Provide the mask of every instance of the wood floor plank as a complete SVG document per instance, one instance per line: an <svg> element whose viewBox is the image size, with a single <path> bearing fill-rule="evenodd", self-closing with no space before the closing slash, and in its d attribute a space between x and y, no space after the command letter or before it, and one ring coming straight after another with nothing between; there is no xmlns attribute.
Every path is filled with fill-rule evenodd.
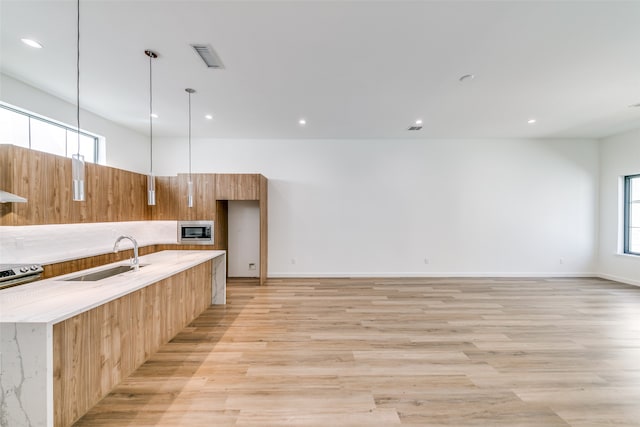
<svg viewBox="0 0 640 427"><path fill-rule="evenodd" d="M640 408L640 288L599 279L381 278L333 279L272 279L264 286L245 280L228 282L228 305L210 307L77 422L77 426L407 426L638 426Z"/></svg>

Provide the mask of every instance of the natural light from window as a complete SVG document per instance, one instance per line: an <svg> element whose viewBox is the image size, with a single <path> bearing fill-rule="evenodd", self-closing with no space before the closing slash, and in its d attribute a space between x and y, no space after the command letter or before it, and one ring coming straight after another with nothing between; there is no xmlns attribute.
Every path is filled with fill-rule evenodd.
<svg viewBox="0 0 640 427"><path fill-rule="evenodd" d="M0 144L10 144L66 157L70 157L78 151L78 133L74 127L63 124L6 104L0 103ZM101 145L99 136L80 132L79 150L87 162L97 163L105 157L100 155Z"/></svg>
<svg viewBox="0 0 640 427"><path fill-rule="evenodd" d="M625 238L624 252L628 254L640 255L640 174L638 175L626 176L624 181L625 183Z"/></svg>

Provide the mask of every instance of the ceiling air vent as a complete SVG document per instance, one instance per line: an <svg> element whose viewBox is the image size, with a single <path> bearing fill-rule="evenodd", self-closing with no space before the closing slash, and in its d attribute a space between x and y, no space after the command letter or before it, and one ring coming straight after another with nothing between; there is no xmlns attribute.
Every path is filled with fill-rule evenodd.
<svg viewBox="0 0 640 427"><path fill-rule="evenodd" d="M219 57L210 45L202 44L192 44L190 45L203 61L208 68L217 69L224 69L224 66L222 62Z"/></svg>
<svg viewBox="0 0 640 427"><path fill-rule="evenodd" d="M417 131L422 129L422 126L411 126L407 129L410 131Z"/></svg>

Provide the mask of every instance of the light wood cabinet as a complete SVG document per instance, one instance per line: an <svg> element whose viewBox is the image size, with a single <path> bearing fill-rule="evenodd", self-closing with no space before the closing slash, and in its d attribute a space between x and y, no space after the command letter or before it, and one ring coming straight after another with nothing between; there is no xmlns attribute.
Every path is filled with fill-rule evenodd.
<svg viewBox="0 0 640 427"><path fill-rule="evenodd" d="M156 177L156 205L151 207L152 217L153 220L177 220L178 218L179 195L178 186L178 176L164 176L162 177Z"/></svg>
<svg viewBox="0 0 640 427"><path fill-rule="evenodd" d="M261 175L257 174L218 174L216 177L216 197L220 200L248 200L246 201L260 200L261 195L260 188L260 179Z"/></svg>
<svg viewBox="0 0 640 427"><path fill-rule="evenodd" d="M7 160L6 164L11 166L9 181L10 187L2 189L24 197L30 198L29 195L34 194L38 200L33 201L29 200L29 203L11 203L10 205L13 209L8 216L10 223L4 223L1 225L20 225L41 224L46 223L45 211L46 189L46 161L49 157L43 153L24 149L17 147L9 146L7 150L2 152L7 155Z"/></svg>
<svg viewBox="0 0 640 427"><path fill-rule="evenodd" d="M159 347L171 339L211 304L213 261L209 261L149 286L53 325L53 364L54 426L68 426L72 424L157 351Z"/></svg>
<svg viewBox="0 0 640 427"><path fill-rule="evenodd" d="M260 180L260 197L259 201L260 215L260 284L265 284L266 282L268 271L268 179L260 174L259 182Z"/></svg>
<svg viewBox="0 0 640 427"><path fill-rule="evenodd" d="M146 203L146 176L141 174L100 165L87 163L85 173L85 188L86 200L81 202L73 202L71 196L71 159L11 145L0 145L0 163L2 171L0 186L3 190L12 192L28 199L28 203L14 203L2 204L0 225L28 225L120 221L138 221L151 219L151 211Z"/></svg>
<svg viewBox="0 0 640 427"><path fill-rule="evenodd" d="M189 176L188 174L178 174L178 195L176 198L178 201L178 220L216 220L216 188L215 184L216 174L192 174L193 190L193 207L189 208L187 204L187 200Z"/></svg>

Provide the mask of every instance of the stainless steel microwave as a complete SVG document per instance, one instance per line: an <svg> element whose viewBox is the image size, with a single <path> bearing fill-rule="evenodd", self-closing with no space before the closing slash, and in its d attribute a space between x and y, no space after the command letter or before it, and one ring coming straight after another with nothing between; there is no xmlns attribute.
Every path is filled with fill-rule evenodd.
<svg viewBox="0 0 640 427"><path fill-rule="evenodd" d="M177 232L178 243L183 244L193 244L212 245L214 244L213 221L178 221L178 234Z"/></svg>

